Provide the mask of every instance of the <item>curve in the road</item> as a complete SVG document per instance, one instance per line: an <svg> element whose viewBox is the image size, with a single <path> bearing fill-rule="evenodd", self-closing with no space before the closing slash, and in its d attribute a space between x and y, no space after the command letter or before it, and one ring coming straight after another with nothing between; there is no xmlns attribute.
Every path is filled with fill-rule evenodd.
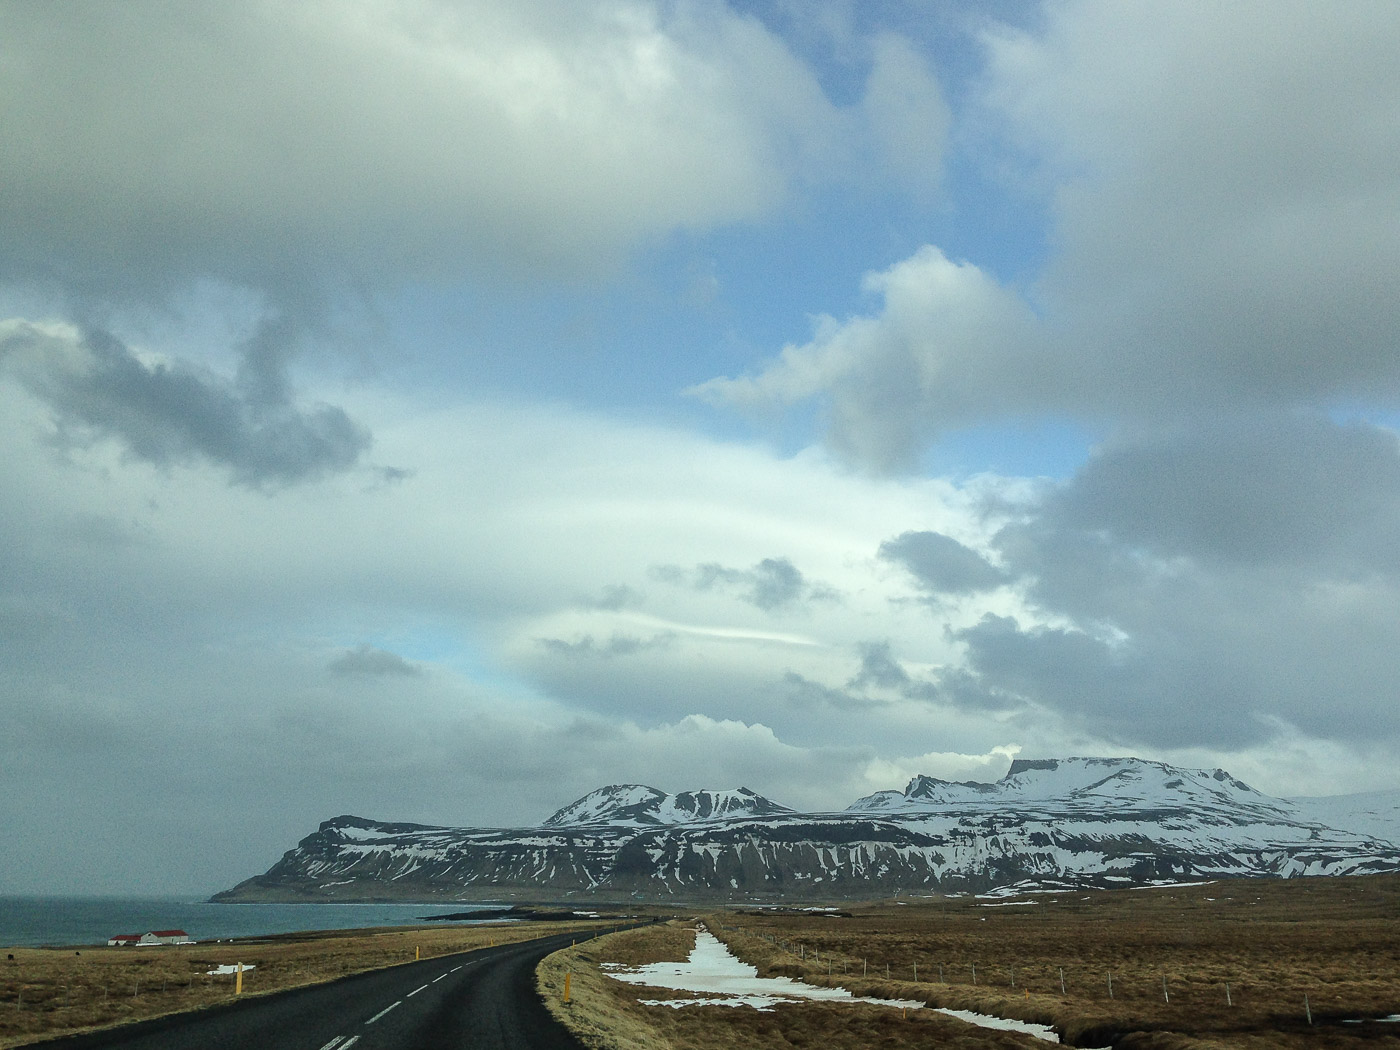
<svg viewBox="0 0 1400 1050"><path fill-rule="evenodd" d="M261 996L218 1007L31 1045L48 1050L186 1050L195 1046L203 1050L426 1050L450 1047L465 1050L583 1050L581 1044L545 1008L535 989L534 970L543 957L571 943L572 935L564 934L407 964L347 977L330 983Z"/></svg>

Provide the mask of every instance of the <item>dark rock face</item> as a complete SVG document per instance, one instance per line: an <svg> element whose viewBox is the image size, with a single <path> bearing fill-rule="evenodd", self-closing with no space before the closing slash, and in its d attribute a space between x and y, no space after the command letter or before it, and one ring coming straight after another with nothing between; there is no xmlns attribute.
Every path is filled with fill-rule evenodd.
<svg viewBox="0 0 1400 1050"><path fill-rule="evenodd" d="M1400 870L1400 823L1383 835L1400 802L1366 795L1369 821L1347 820L1344 799L1330 800L1327 825L1311 818L1307 807L1262 795L1222 771L1188 770L1134 759L1019 760L995 784L960 784L917 776L903 792L881 791L836 814L798 814L747 790L669 794L636 784L603 788L562 809L538 829L494 830L432 827L343 816L325 822L269 870L215 897L224 900L465 899L499 893L747 899L825 899L916 892L983 892L1000 888L1130 885L1227 877L1362 874Z"/></svg>

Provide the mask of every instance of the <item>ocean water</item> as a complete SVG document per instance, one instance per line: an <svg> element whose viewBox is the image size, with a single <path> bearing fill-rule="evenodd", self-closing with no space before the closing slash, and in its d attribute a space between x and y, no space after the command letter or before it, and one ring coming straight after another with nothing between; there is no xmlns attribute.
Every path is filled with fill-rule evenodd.
<svg viewBox="0 0 1400 1050"><path fill-rule="evenodd" d="M104 945L112 935L164 929L182 929L196 941L318 930L363 928L412 924L427 916L471 912L491 905L402 903L390 904L222 904L183 898L109 898L0 896L0 946L59 946Z"/></svg>

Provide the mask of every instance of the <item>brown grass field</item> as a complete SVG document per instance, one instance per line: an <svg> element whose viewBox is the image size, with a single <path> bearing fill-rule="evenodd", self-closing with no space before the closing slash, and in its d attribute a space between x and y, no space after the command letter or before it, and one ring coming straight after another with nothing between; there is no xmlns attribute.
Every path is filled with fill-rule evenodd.
<svg viewBox="0 0 1400 1050"><path fill-rule="evenodd" d="M1055 1025L1067 1044L1123 1050L1181 1050L1400 1047L1400 1023L1345 1023L1400 1013L1400 876L1292 880L1238 880L1150 890L1060 893L1008 899L1036 904L954 899L919 899L846 907L849 917L778 911L735 910L707 916L709 927L761 973L843 985L859 994L906 999ZM975 1028L943 1015L866 1006L792 1005L769 1012L716 1006L673 1009L641 1006L637 1000L675 996L609 980L596 969L600 961L635 963L684 958L692 942L689 931L674 924L601 938L551 958L539 973L545 999L592 1047L631 1050L912 1047L971 1048L1046 1046L1029 1036ZM572 1005L561 1004L563 970L572 974Z"/></svg>
<svg viewBox="0 0 1400 1050"><path fill-rule="evenodd" d="M241 963L257 967L244 975L243 995L256 995L330 980L353 973L413 961L417 949L422 959L578 929L581 938L591 936L599 924L533 922L484 926L444 926L306 933L184 946L60 949L8 948L0 950L0 1048L20 1046L30 1042L218 1004L233 998L235 979L230 976L209 977L205 972L223 964Z"/></svg>

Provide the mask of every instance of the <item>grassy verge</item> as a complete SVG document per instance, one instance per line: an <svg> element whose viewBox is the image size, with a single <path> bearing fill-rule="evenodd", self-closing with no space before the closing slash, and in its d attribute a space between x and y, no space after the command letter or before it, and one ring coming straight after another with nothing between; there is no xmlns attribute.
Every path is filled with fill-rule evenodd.
<svg viewBox="0 0 1400 1050"><path fill-rule="evenodd" d="M548 1009L591 1050L674 1050L658 1021L655 1009L642 1006L633 992L635 988L608 978L599 967L604 961L633 966L686 958L694 944L693 931L685 924L670 922L584 940L546 958L536 970L537 987ZM566 974L569 982L569 1000L564 999Z"/></svg>
<svg viewBox="0 0 1400 1050"><path fill-rule="evenodd" d="M243 995L257 995L331 980L354 973L432 957L573 930L588 937L594 927L586 923L532 923L464 927L398 928L386 930L321 932L185 946L61 949L10 948L3 952L15 958L0 960L0 1048L16 1047L41 1039L82 1032L223 1003L234 997L235 977L208 975L206 971L240 962L255 968L243 975Z"/></svg>

